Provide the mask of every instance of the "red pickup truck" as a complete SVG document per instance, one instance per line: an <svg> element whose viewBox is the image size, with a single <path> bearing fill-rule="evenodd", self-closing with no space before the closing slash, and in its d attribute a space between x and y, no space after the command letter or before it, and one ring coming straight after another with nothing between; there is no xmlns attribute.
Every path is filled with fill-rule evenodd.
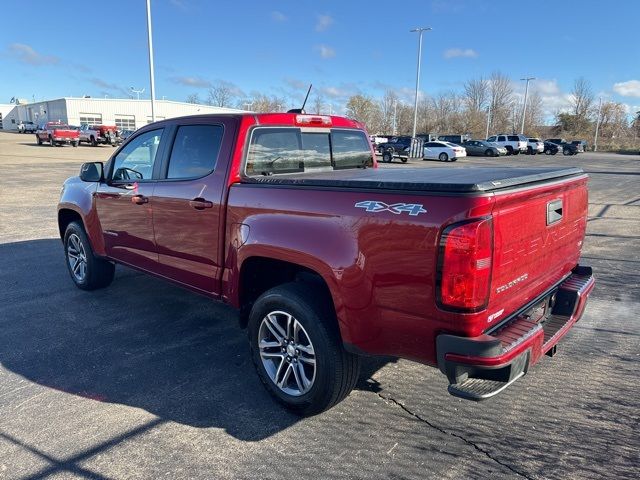
<svg viewBox="0 0 640 480"><path fill-rule="evenodd" d="M69 144L76 148L79 143L79 131L67 125L55 122L48 122L40 127L35 133L37 144L40 145L47 143L51 146L59 146L63 144Z"/></svg>
<svg viewBox="0 0 640 480"><path fill-rule="evenodd" d="M371 145L362 124L340 117L289 113L194 116L167 120L145 126L125 141L106 163L84 163L79 176L65 181L58 209L59 228L71 277L79 288L89 290L107 286L113 279L115 262L147 272L238 308L241 325L247 328L253 361L265 386L276 399L301 414L317 414L342 400L357 383L360 355L394 355L437 367L448 377L450 394L479 401L502 391L545 355L555 354L556 344L581 316L594 281L591 269L578 264L586 227L587 175L577 168L426 168L378 169Z"/></svg>

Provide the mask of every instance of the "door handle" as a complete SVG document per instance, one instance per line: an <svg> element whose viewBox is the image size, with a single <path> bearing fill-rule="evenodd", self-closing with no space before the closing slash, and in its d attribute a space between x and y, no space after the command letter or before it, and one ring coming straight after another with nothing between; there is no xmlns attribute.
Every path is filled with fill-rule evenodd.
<svg viewBox="0 0 640 480"><path fill-rule="evenodd" d="M131 202L135 204L141 205L142 204L148 203L149 199L146 196L138 194L131 197Z"/></svg>
<svg viewBox="0 0 640 480"><path fill-rule="evenodd" d="M213 203L209 201L207 201L201 198L197 198L189 201L189 205L193 208L197 210L202 210L206 208L211 208L213 207Z"/></svg>

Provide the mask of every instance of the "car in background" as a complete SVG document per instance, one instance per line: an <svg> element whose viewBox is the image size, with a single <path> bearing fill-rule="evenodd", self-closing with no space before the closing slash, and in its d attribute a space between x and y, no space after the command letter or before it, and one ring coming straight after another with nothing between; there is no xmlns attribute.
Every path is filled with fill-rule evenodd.
<svg viewBox="0 0 640 480"><path fill-rule="evenodd" d="M498 134L487 139L488 142L493 142L502 147L506 148L507 152L507 155L517 155L520 153L525 153L527 150L527 145L528 139L522 135L514 134L509 135L505 134Z"/></svg>
<svg viewBox="0 0 640 480"><path fill-rule="evenodd" d="M451 143L462 146L464 142L471 140L471 136L467 134L461 135L441 135L437 137L437 140L440 141Z"/></svg>
<svg viewBox="0 0 640 480"><path fill-rule="evenodd" d="M91 125L83 124L80 128L80 132L79 141L82 142L88 143L94 147L100 144L107 144L115 147L122 142L120 135L120 133L115 125Z"/></svg>
<svg viewBox="0 0 640 480"><path fill-rule="evenodd" d="M474 156L495 157L508 154L506 148L498 146L497 144L492 143L482 140L468 140L461 145L466 149L466 154L470 156Z"/></svg>
<svg viewBox="0 0 640 480"><path fill-rule="evenodd" d="M423 160L430 159L436 159L445 162L450 162L455 161L459 158L466 157L467 155L464 147L448 142L439 141L437 142L425 142L423 149Z"/></svg>
<svg viewBox="0 0 640 480"><path fill-rule="evenodd" d="M79 143L79 131L72 128L65 124L54 122L49 122L43 125L35 132L37 144L40 145L47 143L51 146L60 146L64 144L69 144L76 148Z"/></svg>
<svg viewBox="0 0 640 480"><path fill-rule="evenodd" d="M122 130L120 133L120 137L123 142L132 135L135 131L136 130Z"/></svg>
<svg viewBox="0 0 640 480"><path fill-rule="evenodd" d="M18 123L17 128L18 133L35 133L38 129L37 125L30 121L22 121Z"/></svg>
<svg viewBox="0 0 640 480"><path fill-rule="evenodd" d="M559 145L556 144L552 142L544 141L543 143L544 147L543 152L547 155L555 155L558 153L559 149Z"/></svg>
<svg viewBox="0 0 640 480"><path fill-rule="evenodd" d="M527 138L527 149L526 154L531 155L535 155L538 153L544 153L544 142L537 138Z"/></svg>
<svg viewBox="0 0 640 480"><path fill-rule="evenodd" d="M570 143L576 146L579 153L582 153L587 151L587 142L583 140L575 140Z"/></svg>
<svg viewBox="0 0 640 480"><path fill-rule="evenodd" d="M558 147L558 151L562 151L563 155L567 156L579 154L578 146L568 142L566 139L560 138L553 138L545 140L545 142L555 143Z"/></svg>
<svg viewBox="0 0 640 480"><path fill-rule="evenodd" d="M412 138L411 136L400 136L396 137L392 137L388 142L379 144L379 151L382 156L382 162L389 163L395 158L399 158L404 163L406 163L408 159L411 146Z"/></svg>

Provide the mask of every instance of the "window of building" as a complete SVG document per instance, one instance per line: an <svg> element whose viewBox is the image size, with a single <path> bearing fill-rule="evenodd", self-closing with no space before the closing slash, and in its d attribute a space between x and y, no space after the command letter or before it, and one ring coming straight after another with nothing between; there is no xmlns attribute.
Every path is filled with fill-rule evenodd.
<svg viewBox="0 0 640 480"><path fill-rule="evenodd" d="M80 124L82 125L86 124L87 125L98 125L102 124L102 116L101 114L93 113L80 113Z"/></svg>
<svg viewBox="0 0 640 480"><path fill-rule="evenodd" d="M115 124L117 128L121 131L126 130L136 130L135 120L135 116L131 115L116 115L115 120Z"/></svg>

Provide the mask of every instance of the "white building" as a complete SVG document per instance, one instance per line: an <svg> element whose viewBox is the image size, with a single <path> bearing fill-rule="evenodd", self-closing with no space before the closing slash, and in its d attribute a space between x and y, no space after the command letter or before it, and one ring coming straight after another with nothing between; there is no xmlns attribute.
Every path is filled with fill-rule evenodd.
<svg viewBox="0 0 640 480"><path fill-rule="evenodd" d="M124 130L135 130L152 121L150 100L119 99L111 98L78 98L67 97L57 99L32 103L13 105L0 104L0 128L7 130L15 130L20 121L31 121L37 124L53 121L58 121L69 125L98 124L115 125ZM222 113L241 112L242 110L163 100L155 100L155 113L156 121L179 116L213 113Z"/></svg>

